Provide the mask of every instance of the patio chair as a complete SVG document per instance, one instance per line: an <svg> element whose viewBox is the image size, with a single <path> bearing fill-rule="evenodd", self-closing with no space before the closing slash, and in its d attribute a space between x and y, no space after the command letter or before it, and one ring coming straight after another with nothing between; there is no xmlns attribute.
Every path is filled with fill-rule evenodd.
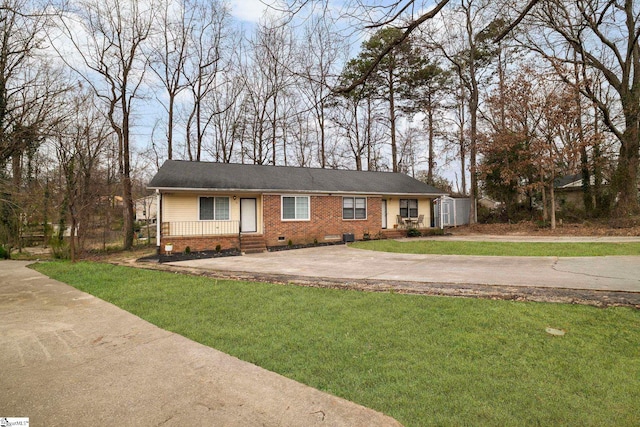
<svg viewBox="0 0 640 427"><path fill-rule="evenodd" d="M424 215L422 214L418 216L417 223L417 227L420 228L420 226L425 227L424 220Z"/></svg>
<svg viewBox="0 0 640 427"><path fill-rule="evenodd" d="M398 225L398 228L403 228L405 227L405 223L401 215L397 215L397 219L396 221Z"/></svg>

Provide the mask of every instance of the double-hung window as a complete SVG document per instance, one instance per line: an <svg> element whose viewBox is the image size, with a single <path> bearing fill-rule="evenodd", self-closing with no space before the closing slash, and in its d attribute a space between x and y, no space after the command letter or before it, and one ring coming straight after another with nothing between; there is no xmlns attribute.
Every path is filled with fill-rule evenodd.
<svg viewBox="0 0 640 427"><path fill-rule="evenodd" d="M199 197L199 220L213 220L226 221L230 219L230 203L228 197Z"/></svg>
<svg viewBox="0 0 640 427"><path fill-rule="evenodd" d="M400 199L400 216L403 218L418 218L418 199Z"/></svg>
<svg viewBox="0 0 640 427"><path fill-rule="evenodd" d="M343 197L343 219L367 219L367 199L363 197Z"/></svg>
<svg viewBox="0 0 640 427"><path fill-rule="evenodd" d="M309 196L282 196L282 220L309 220L310 216L309 215L310 210L309 205Z"/></svg>

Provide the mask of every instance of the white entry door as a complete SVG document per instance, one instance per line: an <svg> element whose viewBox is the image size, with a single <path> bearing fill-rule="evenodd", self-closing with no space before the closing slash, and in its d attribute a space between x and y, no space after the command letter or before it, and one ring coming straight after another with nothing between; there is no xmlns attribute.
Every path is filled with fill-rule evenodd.
<svg viewBox="0 0 640 427"><path fill-rule="evenodd" d="M240 215L241 229L242 233L248 233L257 232L257 223L256 202L256 198L240 198Z"/></svg>

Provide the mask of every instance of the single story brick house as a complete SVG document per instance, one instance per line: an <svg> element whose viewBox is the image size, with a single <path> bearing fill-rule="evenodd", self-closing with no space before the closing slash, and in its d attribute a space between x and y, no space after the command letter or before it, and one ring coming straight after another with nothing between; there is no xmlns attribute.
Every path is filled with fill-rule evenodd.
<svg viewBox="0 0 640 427"><path fill-rule="evenodd" d="M183 252L188 246L191 251L237 248L244 252L264 250L268 247L294 244L320 243L353 238L358 239L386 234L399 236L408 227L430 228L433 200L446 193L406 175L398 173L237 164L166 160L147 187L156 192L158 210L157 233L159 250L164 253L166 244L172 244L174 252Z"/></svg>

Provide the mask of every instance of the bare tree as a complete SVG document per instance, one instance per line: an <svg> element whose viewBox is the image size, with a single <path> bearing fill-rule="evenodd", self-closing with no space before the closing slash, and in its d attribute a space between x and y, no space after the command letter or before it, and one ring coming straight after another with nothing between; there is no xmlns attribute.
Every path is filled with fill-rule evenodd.
<svg viewBox="0 0 640 427"><path fill-rule="evenodd" d="M338 97L338 102L331 111L331 119L337 126L337 132L343 137L346 142L345 150L354 161L356 170L364 170L366 160L366 170L378 170L386 168L381 162L378 150L379 143L386 139L380 126L379 107L365 85L364 87Z"/></svg>
<svg viewBox="0 0 640 427"><path fill-rule="evenodd" d="M287 107L289 93L295 85L297 77L289 66L296 61L293 35L290 28L284 26L274 19L270 19L259 25L253 38L250 42L250 49L247 67L247 84L249 107L250 123L253 146L251 157L254 163L263 164L267 162L277 164L286 157L286 145L280 151L278 142L284 143L284 129L279 125L283 122L282 117Z"/></svg>
<svg viewBox="0 0 640 427"><path fill-rule="evenodd" d="M167 129L166 133L167 147L167 159L173 159L173 147L175 116L176 98L188 85L184 77L188 51L189 36L192 30L194 14L197 10L189 0L165 0L160 3L158 21L161 31L153 38L148 56L149 66L161 82L168 98L166 101L160 100L167 113Z"/></svg>
<svg viewBox="0 0 640 427"><path fill-rule="evenodd" d="M613 179L613 186L617 199L616 207L618 216L640 212L637 190L640 142L640 45L638 24L640 13L636 2L632 0L589 0L577 2L560 0L541 2L532 21L540 31L537 38L531 37L526 40L527 44L552 62L567 82L574 82L574 65L576 61L582 66L583 82L579 87L581 93L597 105L606 126L618 139L620 146L617 169ZM593 83L600 78L606 82L611 91L600 92ZM570 65L563 70L560 64Z"/></svg>
<svg viewBox="0 0 640 427"><path fill-rule="evenodd" d="M345 51L343 41L336 33L332 31L327 20L317 17L310 21L304 32L304 43L306 52L301 52L302 64L302 69L300 73L305 81L301 88L316 125L318 158L321 169L327 167L327 159L329 132L328 113L331 103L331 89L336 83L336 67L341 57L340 51ZM307 133L311 131L311 127Z"/></svg>
<svg viewBox="0 0 640 427"><path fill-rule="evenodd" d="M98 110L93 103L92 93L85 91L78 91L71 96L64 105L68 112L63 120L58 123L52 136L55 145L58 163L61 169L64 183L64 197L65 201L62 215L68 214L70 221L69 247L71 260L75 261L79 252L83 249L85 240L92 227L92 214L99 204L100 193L97 189L98 171L105 147L110 143L113 136L113 131L105 116L104 112Z"/></svg>
<svg viewBox="0 0 640 427"><path fill-rule="evenodd" d="M478 195L477 151L479 107L480 99L480 83L482 63L487 61L488 52L482 49L479 40L480 31L486 27L489 22L487 14L488 4L482 0L462 0L460 6L453 12L462 17L462 24L460 29L450 25L446 25L445 36L446 42L435 42L442 53L451 63L461 85L465 90L468 103L469 121L469 139L468 143L469 155L469 167L470 177L469 196L471 200L469 216L469 223L473 224L477 221L475 208ZM454 33L457 29L461 30L458 34Z"/></svg>
<svg viewBox="0 0 640 427"><path fill-rule="evenodd" d="M60 29L74 48L81 63L74 63L63 54L64 61L80 75L93 90L96 95L106 106L108 119L118 139L119 167L124 208L124 248L129 249L133 246L134 232L134 218L131 173L131 140L132 118L135 102L141 95L140 91L147 67L142 52L143 46L147 41L151 33L156 5L154 1L140 2L133 0L87 0L78 3L77 7L67 10L60 22Z"/></svg>
<svg viewBox="0 0 640 427"><path fill-rule="evenodd" d="M217 0L209 3L194 2L190 4L194 11L193 25L190 34L190 51L185 68L185 73L192 99L192 105L187 122L186 131L187 149L189 160L201 161L203 142L214 113L205 114L204 109L205 99L216 89L217 79L224 67L224 53L230 16L229 7L224 3ZM192 141L195 137L195 148Z"/></svg>
<svg viewBox="0 0 640 427"><path fill-rule="evenodd" d="M215 161L227 163L238 158L237 151L243 142L244 122L247 96L244 78L230 70L225 76L224 81L217 85L217 89L206 100L208 114L212 117L213 144L206 150Z"/></svg>
<svg viewBox="0 0 640 427"><path fill-rule="evenodd" d="M25 103L37 103L38 99L24 92L31 91L40 84L37 73L29 72L31 68L38 69L33 62L33 58L42 41L41 32L45 25L45 17L39 14L37 10L31 10L30 2L18 0L4 0L0 5L0 164L4 165L7 160L13 157L19 160L19 156L26 147L21 146L23 141L18 134L21 128L25 128L25 123L21 123L22 112L30 108Z"/></svg>
<svg viewBox="0 0 640 427"><path fill-rule="evenodd" d="M36 180L40 166L38 150L57 118L59 111L56 107L57 98L67 88L59 70L47 64L44 48L44 38L48 20L45 3L36 1L6 0L0 2L0 212L0 242L20 246L20 236L22 229L40 210L29 209L28 216L24 207L41 200L43 195Z"/></svg>

